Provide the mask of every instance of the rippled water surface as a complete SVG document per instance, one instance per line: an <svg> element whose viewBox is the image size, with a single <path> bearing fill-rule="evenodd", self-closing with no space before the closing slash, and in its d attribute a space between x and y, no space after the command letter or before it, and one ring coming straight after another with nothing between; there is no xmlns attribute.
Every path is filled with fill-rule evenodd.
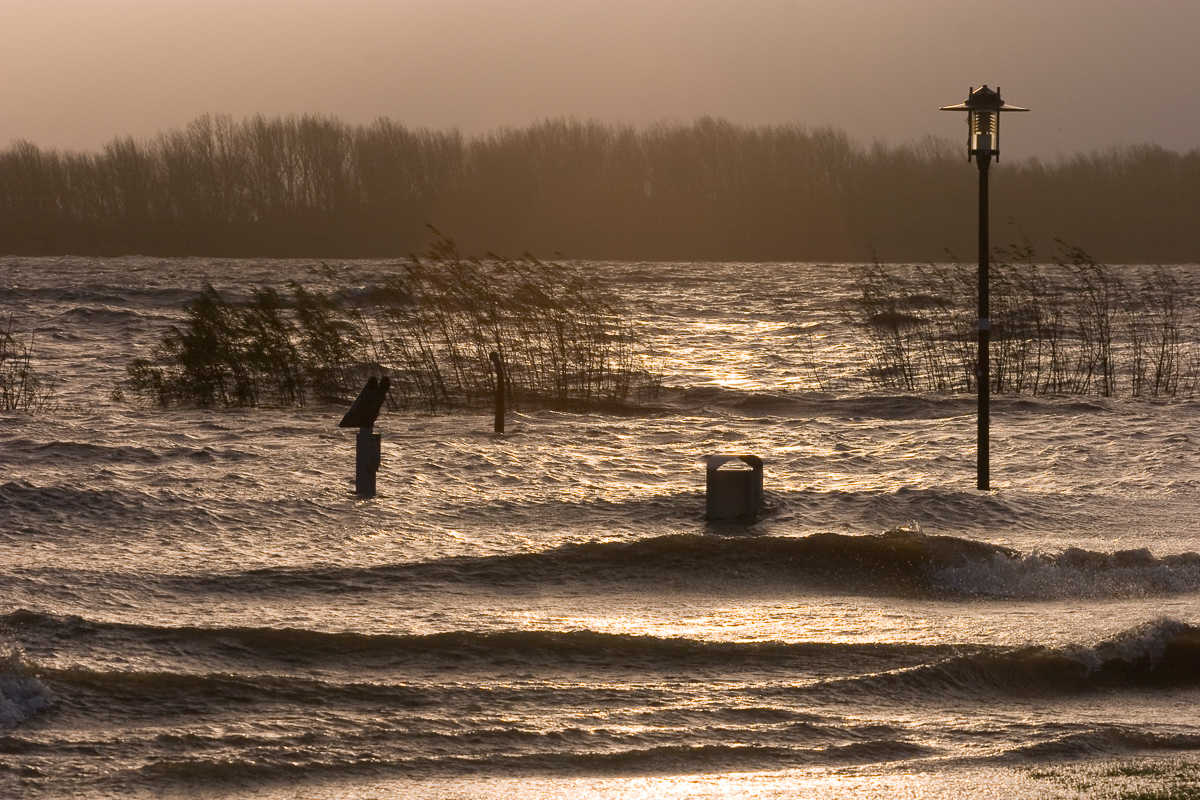
<svg viewBox="0 0 1200 800"><path fill-rule="evenodd" d="M492 434L490 415L384 413L379 497L353 497L353 433L336 428L344 407L226 411L153 408L112 396L130 359L145 355L206 281L233 295L294 278L317 281L309 262L128 259L0 259L0 309L34 345L38 368L61 379L52 413L0 412L0 796L429 797L758 797L1079 796L1186 785L1196 779L1200 688L1200 556L1194 540L1200 458L1193 400L995 397L991 493L975 490L973 396L886 394L872 388L839 304L852 293L850 265L587 264L626 297L664 390L616 414L518 409L503 435ZM766 511L754 525L705 522L703 454L755 453L765 461ZM389 269L383 261L340 265L347 282L367 286Z"/></svg>

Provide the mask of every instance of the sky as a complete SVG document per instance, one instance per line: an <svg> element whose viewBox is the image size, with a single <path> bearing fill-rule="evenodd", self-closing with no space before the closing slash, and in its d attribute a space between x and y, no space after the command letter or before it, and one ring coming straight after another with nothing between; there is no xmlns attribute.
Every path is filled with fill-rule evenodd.
<svg viewBox="0 0 1200 800"><path fill-rule="evenodd" d="M245 117L320 113L362 125L384 116L413 127L458 129L469 136L558 116L643 126L710 116L751 125L780 124L839 128L860 141L897 144L931 135L964 143L965 115L936 109L964 100L971 87L986 83L1032 113L1005 115L1001 130L1002 158L1050 158L1147 142L1182 152L1200 147L1200 109L1195 84L1200 74L1200 0L484 0L0 0L0 148L25 139L45 149L98 150L117 136L147 139L209 113Z"/></svg>

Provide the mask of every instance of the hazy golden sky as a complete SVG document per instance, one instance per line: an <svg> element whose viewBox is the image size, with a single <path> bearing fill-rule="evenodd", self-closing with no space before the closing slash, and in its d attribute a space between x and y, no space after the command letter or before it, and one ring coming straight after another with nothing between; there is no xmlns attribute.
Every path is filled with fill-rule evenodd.
<svg viewBox="0 0 1200 800"><path fill-rule="evenodd" d="M966 141L962 115L936 112L938 106L962 101L971 85L1001 86L1006 101L1033 108L1033 114L1006 117L1001 145L1006 158L1044 157L1147 141L1180 151L1200 147L1200 0L506 0L0 0L0 147L22 138L46 148L97 149L116 135L148 137L209 112L235 116L328 112L354 124L386 116L414 127L458 128L468 135L563 115L639 125L708 115L738 122L833 125L866 142L877 138L894 144L931 134Z"/></svg>

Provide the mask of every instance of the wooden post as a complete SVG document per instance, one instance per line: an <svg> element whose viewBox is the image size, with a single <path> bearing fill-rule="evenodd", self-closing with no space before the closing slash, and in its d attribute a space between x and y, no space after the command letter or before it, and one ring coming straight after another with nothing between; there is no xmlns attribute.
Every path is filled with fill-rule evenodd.
<svg viewBox="0 0 1200 800"><path fill-rule="evenodd" d="M362 497L374 497L377 489L376 475L381 465L381 434L373 432L373 426L360 426L356 439L356 455L355 488L356 494Z"/></svg>
<svg viewBox="0 0 1200 800"><path fill-rule="evenodd" d="M489 357L495 367L496 375L495 402L494 432L503 433L505 429L505 409L506 375L504 363L498 351L492 351Z"/></svg>

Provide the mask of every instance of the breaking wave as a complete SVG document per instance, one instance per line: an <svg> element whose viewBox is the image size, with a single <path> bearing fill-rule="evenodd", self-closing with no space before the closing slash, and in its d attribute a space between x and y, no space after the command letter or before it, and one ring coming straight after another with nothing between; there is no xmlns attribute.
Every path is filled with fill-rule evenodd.
<svg viewBox="0 0 1200 800"><path fill-rule="evenodd" d="M9 643L0 641L0 730L4 730L14 728L44 708L51 702L52 696L48 688L34 675L19 649Z"/></svg>
<svg viewBox="0 0 1200 800"><path fill-rule="evenodd" d="M1158 557L1144 549L1102 553L1071 548L1055 554L1022 553L1006 547L958 537L925 534L917 530L897 529L874 535L821 533L800 537L733 537L713 535L676 534L622 542L595 542L564 545L550 550L490 557L457 556L433 561L363 568L262 569L230 575L198 576L186 579L200 581L211 591L304 591L306 586L314 590L381 591L413 583L471 583L496 586L531 583L547 586L597 582L634 589L639 586L718 587L728 590L831 588L849 592L947 598L985 598L1043 600L1070 598L1127 598L1185 593L1200 590L1200 554L1188 553Z"/></svg>

